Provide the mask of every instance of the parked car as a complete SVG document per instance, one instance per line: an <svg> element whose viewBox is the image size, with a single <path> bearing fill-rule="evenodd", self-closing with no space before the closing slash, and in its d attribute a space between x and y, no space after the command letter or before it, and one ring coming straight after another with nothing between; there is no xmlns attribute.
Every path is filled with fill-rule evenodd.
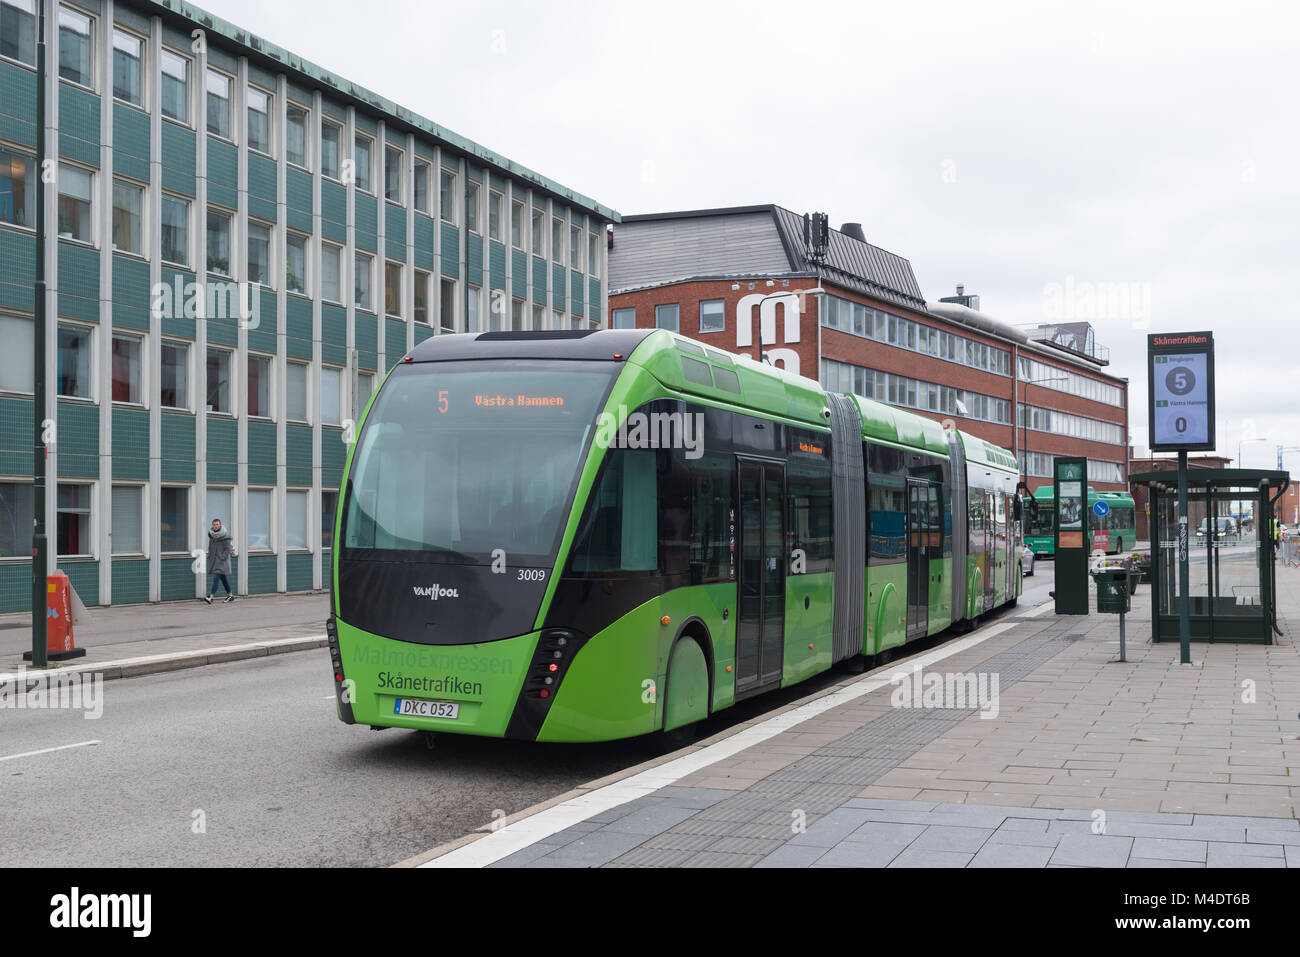
<svg viewBox="0 0 1300 957"><path fill-rule="evenodd" d="M1225 517L1214 518L1215 538L1222 538L1232 537L1237 534L1236 526L1232 518ZM1209 517L1202 519L1196 533L1198 539L1204 539L1209 531L1210 521Z"/></svg>
<svg viewBox="0 0 1300 957"><path fill-rule="evenodd" d="M1034 573L1035 554L1033 550L1026 545L1021 545L1021 559L1022 573L1024 577L1031 577Z"/></svg>

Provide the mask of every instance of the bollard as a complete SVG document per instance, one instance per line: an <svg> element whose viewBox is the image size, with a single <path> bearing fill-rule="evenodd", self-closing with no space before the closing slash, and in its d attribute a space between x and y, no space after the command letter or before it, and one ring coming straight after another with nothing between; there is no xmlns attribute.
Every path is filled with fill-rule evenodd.
<svg viewBox="0 0 1300 957"><path fill-rule="evenodd" d="M1125 625L1125 615L1121 612L1119 616L1120 653L1119 662L1126 663Z"/></svg>

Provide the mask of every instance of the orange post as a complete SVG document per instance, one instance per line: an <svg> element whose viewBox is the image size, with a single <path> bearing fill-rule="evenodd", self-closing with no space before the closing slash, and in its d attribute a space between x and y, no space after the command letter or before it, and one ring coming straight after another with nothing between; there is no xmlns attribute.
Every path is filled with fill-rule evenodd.
<svg viewBox="0 0 1300 957"><path fill-rule="evenodd" d="M74 630L71 612L71 586L67 575L61 571L47 576L46 640L47 657L54 662L83 656L86 650L75 647ZM31 660L31 652L24 653L24 660Z"/></svg>

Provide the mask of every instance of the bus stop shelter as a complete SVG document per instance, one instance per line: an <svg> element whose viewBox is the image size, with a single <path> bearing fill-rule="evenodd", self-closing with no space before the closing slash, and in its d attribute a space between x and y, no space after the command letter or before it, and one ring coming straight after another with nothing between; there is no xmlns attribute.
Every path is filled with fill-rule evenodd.
<svg viewBox="0 0 1300 957"><path fill-rule="evenodd" d="M1271 644L1276 627L1276 556L1273 538L1274 504L1288 486L1289 474L1285 471L1242 469L1195 469L1188 471L1188 530L1190 633L1191 640ZM1178 492L1176 472L1164 471L1130 475L1131 485L1148 485L1151 540L1152 641L1180 641L1179 620L1180 585L1178 551Z"/></svg>

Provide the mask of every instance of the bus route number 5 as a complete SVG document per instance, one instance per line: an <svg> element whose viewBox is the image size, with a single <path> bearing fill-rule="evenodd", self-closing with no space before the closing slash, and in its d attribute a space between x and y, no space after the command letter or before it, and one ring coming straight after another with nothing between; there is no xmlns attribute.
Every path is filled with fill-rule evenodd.
<svg viewBox="0 0 1300 957"><path fill-rule="evenodd" d="M448 412L449 404L448 394L447 390L440 390L438 394L437 407L440 414Z"/></svg>

